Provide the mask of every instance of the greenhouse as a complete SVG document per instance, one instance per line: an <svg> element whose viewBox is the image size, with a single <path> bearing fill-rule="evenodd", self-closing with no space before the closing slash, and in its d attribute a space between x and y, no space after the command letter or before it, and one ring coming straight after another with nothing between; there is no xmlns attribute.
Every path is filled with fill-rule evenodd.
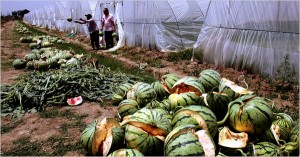
<svg viewBox="0 0 300 157"><path fill-rule="evenodd" d="M285 56L289 55L291 62L298 77L299 75L299 1L274 1L270 2L258 1L211 1L207 0L167 1L106 1L57 1L56 5L43 9L37 10L25 16L25 21L41 27L46 27L50 29L57 29L61 31L72 31L79 33L88 34L86 27L67 22L66 18L71 17L76 20L88 13L91 13L100 26L103 8L108 8L115 17L115 21L118 27L119 41L117 48L124 45L131 46L139 46L150 49L157 49L162 52L177 51L180 49L193 47L195 57L216 65L221 66L231 67L237 70L247 69L252 72L258 72L262 74L274 76L278 66L282 63Z"/></svg>
<svg viewBox="0 0 300 157"><path fill-rule="evenodd" d="M0 86L1 106L1 155L6 156L133 156L271 156L299 156L300 140L299 111L299 18L299 1L293 0L289 1L217 0L74 0L20 1L3 0L1 4L1 82Z"/></svg>

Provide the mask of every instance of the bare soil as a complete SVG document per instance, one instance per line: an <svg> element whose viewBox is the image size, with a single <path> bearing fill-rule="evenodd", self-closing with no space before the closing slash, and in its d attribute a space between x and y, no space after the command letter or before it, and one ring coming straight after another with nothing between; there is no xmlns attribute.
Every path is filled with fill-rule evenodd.
<svg viewBox="0 0 300 157"><path fill-rule="evenodd" d="M265 78L257 74L251 74L235 70L231 68L217 67L211 64L201 63L196 60L192 61L186 60L175 62L171 62L167 61L167 53L147 50L139 47L133 47L131 48L125 47L121 49L124 53L120 53L116 54L108 52L98 51L92 51L89 42L89 37L84 36L66 37L65 38L66 32L60 32L53 30L50 31L45 29L37 28L39 30L60 37L69 42L80 45L82 47L88 52L95 53L105 56L115 58L129 67L134 66L140 67L147 71L151 72L158 80L163 74L169 73L173 73L177 74L181 77L194 74L196 70L214 69L220 72L221 76L229 79L240 85L245 86L240 78L242 74L247 81L250 90L254 91L257 95L269 98L275 102L275 106L279 109L283 108L290 113L299 113L299 85L293 85L292 89L284 91L277 90L274 84L276 80ZM44 118L40 113L31 114L27 113L22 118L17 125L7 132L3 133L1 131L1 153L9 152L14 146L14 142L22 137L27 136L30 138L30 142L42 142L47 141L50 137L57 136L57 137L64 136L61 140L50 144L44 144L42 147L43 151L48 152L54 152L53 147L61 142L66 143L79 141L82 128L76 127L69 128L65 133L62 128L67 123L76 122L76 119L61 117ZM23 70L16 70L12 67L4 68L2 67L4 63L9 63L12 59L24 57L30 50L23 47L13 47L12 39L11 39L14 22L10 21L1 25L1 84L12 84L17 77L27 72ZM95 119L101 119L105 117L114 117L116 114L116 107L103 107L96 103L86 102L79 106L73 107L66 106L57 108L61 113L68 110L77 115L87 115L81 120L85 125L91 122ZM144 63L158 58L164 66L160 68L152 67ZM71 150L59 155L72 156L82 156L86 154L79 151ZM9 118L1 118L1 127L7 126L11 126L15 121Z"/></svg>

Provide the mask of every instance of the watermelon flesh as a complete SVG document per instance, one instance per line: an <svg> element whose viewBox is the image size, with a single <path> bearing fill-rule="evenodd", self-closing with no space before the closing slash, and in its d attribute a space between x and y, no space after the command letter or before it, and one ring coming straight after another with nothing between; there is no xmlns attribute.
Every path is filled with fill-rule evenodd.
<svg viewBox="0 0 300 157"><path fill-rule="evenodd" d="M73 106L75 106L81 104L83 101L82 97L80 96L76 97L67 99L67 101L68 105Z"/></svg>

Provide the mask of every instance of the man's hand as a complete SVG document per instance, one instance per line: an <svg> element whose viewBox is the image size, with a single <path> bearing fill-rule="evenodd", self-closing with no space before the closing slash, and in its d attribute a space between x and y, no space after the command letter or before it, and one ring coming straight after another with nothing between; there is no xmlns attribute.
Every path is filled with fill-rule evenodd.
<svg viewBox="0 0 300 157"><path fill-rule="evenodd" d="M81 17L79 20L84 21Z"/></svg>

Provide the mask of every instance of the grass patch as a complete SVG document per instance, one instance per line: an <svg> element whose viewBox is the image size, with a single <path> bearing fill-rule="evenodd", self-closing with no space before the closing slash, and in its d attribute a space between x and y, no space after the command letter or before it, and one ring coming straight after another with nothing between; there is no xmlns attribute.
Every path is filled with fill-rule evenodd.
<svg viewBox="0 0 300 157"><path fill-rule="evenodd" d="M41 151L42 147L42 143L38 142L30 142L30 137L28 136L25 137L22 137L14 141L13 142L14 146L13 147L10 151L6 152L2 152L4 153L1 155L8 156L44 156L49 154L43 153Z"/></svg>
<svg viewBox="0 0 300 157"><path fill-rule="evenodd" d="M76 143L73 143L72 140L74 139L70 138L61 136L57 137L58 136L51 136L46 142L52 146L52 149L55 150L48 155L55 156L62 156L66 154L66 152L71 151L76 151L81 154L85 154L85 152L81 145L80 140L76 141Z"/></svg>
<svg viewBox="0 0 300 157"><path fill-rule="evenodd" d="M6 125L2 125L1 128L1 134L3 134L9 132L15 128L24 121L20 120L15 120L17 121L13 121L13 122Z"/></svg>
<svg viewBox="0 0 300 157"><path fill-rule="evenodd" d="M193 54L193 49L191 48L187 48L189 49L184 49L177 52L172 52L168 53L167 58L168 61L177 62L181 60L189 60L191 59Z"/></svg>

